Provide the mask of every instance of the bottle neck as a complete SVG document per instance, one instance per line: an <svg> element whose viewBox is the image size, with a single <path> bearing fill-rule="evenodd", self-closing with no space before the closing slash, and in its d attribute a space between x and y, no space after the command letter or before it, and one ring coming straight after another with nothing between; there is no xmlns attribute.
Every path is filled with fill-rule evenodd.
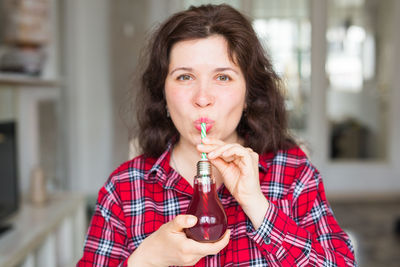
<svg viewBox="0 0 400 267"><path fill-rule="evenodd" d="M215 190L215 180L212 176L211 169L211 163L206 159L201 159L201 160L197 162L197 174L194 179L194 183L195 189L199 191L199 192L206 193L211 192L211 190Z"/></svg>
<svg viewBox="0 0 400 267"><path fill-rule="evenodd" d="M206 175L208 176L204 175L200 175L202 176L196 175L194 178L194 184L215 184L215 180L212 176Z"/></svg>
<svg viewBox="0 0 400 267"><path fill-rule="evenodd" d="M211 164L209 160L205 159L201 159L201 160L197 162L197 175L195 176L211 176Z"/></svg>
<svg viewBox="0 0 400 267"><path fill-rule="evenodd" d="M194 190L200 193L204 193L203 194L215 192L215 179L210 176L204 175L200 176L196 175L194 179Z"/></svg>

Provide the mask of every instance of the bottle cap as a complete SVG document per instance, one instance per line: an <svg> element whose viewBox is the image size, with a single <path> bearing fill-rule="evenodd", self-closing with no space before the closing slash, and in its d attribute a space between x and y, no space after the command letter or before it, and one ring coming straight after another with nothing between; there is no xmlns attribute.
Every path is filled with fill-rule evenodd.
<svg viewBox="0 0 400 267"><path fill-rule="evenodd" d="M197 162L197 176L211 176L211 165L210 161L206 159L203 159Z"/></svg>

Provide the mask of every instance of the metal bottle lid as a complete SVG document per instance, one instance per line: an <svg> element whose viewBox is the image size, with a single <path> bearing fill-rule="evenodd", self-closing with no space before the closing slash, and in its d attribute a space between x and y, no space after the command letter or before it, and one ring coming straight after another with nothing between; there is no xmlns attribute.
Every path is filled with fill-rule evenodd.
<svg viewBox="0 0 400 267"><path fill-rule="evenodd" d="M211 176L211 164L209 160L201 160L197 162L197 176Z"/></svg>

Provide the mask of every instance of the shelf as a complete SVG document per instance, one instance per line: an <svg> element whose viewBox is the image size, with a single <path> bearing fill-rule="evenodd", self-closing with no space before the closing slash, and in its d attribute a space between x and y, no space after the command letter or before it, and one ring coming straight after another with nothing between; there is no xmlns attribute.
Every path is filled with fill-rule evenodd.
<svg viewBox="0 0 400 267"><path fill-rule="evenodd" d="M43 79L39 77L30 76L21 74L0 73L0 86L3 85L19 86L44 87L56 87L60 85L60 83L58 80L48 79Z"/></svg>
<svg viewBox="0 0 400 267"><path fill-rule="evenodd" d="M23 202L18 212L6 222L12 225L11 229L3 234L0 239L0 267L26 266L45 267L64 266L70 262L76 262L81 255L87 225L85 217L85 199L83 195L70 193L59 193L50 196L48 202L41 206L36 206L28 202Z"/></svg>

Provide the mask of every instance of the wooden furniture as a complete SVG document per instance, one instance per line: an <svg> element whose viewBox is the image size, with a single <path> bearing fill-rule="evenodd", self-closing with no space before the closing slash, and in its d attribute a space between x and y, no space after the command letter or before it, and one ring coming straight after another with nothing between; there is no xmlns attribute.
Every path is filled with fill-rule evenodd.
<svg viewBox="0 0 400 267"><path fill-rule="evenodd" d="M0 267L12 267L16 266L29 267L54 267L75 266L78 259L82 254L82 250L87 227L85 212L85 200L82 195L69 193L59 193L51 196L43 206L36 206L27 202L23 202L19 210L9 221L12 226L12 228L0 236Z"/></svg>

